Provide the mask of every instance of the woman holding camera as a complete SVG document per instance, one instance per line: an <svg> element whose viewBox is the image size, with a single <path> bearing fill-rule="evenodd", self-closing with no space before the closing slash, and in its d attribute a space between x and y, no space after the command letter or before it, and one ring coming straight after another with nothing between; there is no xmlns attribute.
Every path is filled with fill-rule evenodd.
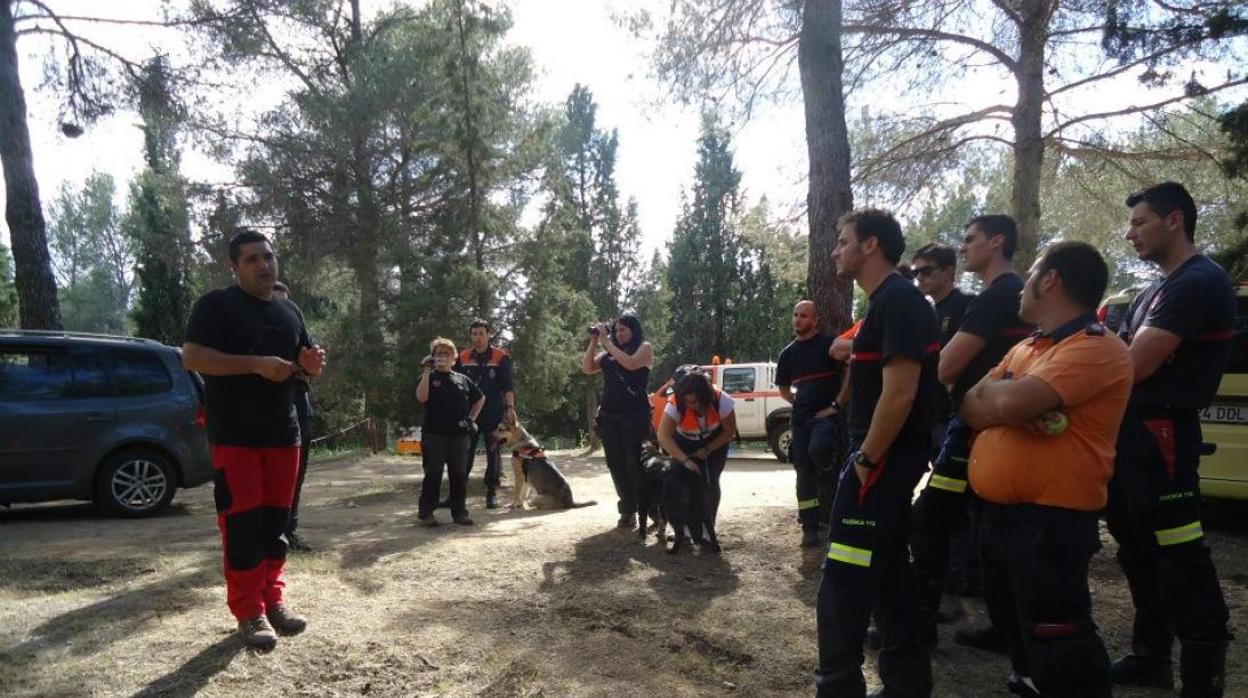
<svg viewBox="0 0 1248 698"><path fill-rule="evenodd" d="M590 338L583 357L582 369L585 374L602 373L605 379L596 419L596 430L601 440L607 464L618 496L619 528L632 529L637 525L637 489L639 481L642 443L651 432L650 409L647 387L654 358L652 346L645 341L642 327L636 315L624 314L610 325L599 323L589 327Z"/></svg>
<svg viewBox="0 0 1248 698"><path fill-rule="evenodd" d="M476 419L485 404L485 396L467 376L451 371L457 356L456 346L449 339L438 337L430 343L430 354L422 363L422 375L416 390L416 398L425 408L421 440L424 477L419 501L418 518L426 526L437 526L438 522L434 516L439 497L443 468L448 471L450 482L449 502L454 522L461 525L473 525L466 508L467 478L470 436L476 429Z"/></svg>
<svg viewBox="0 0 1248 698"><path fill-rule="evenodd" d="M708 484L709 498L709 520L714 525L720 499L720 477L726 465L728 446L736 434L736 418L733 398L713 385L709 377L694 366L682 366L676 370L675 389L665 408L658 429L658 441L663 450L684 467L698 474Z"/></svg>

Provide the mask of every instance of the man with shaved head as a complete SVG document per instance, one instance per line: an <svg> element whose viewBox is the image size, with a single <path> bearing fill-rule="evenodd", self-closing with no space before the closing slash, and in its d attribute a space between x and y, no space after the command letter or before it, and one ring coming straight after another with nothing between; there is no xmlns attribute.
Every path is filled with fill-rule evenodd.
<svg viewBox="0 0 1248 698"><path fill-rule="evenodd" d="M837 449L845 431L836 398L843 376L844 364L832 357L833 336L819 330L815 303L803 299L796 304L793 314L794 340L782 350L777 362L775 381L783 398L792 404L790 458L796 471L796 487L799 519L803 530L801 547L819 547L819 473L831 466L837 456Z"/></svg>

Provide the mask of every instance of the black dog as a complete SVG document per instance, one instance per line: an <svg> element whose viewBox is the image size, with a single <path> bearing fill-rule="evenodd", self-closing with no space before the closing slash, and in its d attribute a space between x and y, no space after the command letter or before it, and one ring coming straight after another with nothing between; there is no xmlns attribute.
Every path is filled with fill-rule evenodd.
<svg viewBox="0 0 1248 698"><path fill-rule="evenodd" d="M683 548L687 535L696 545L705 546L717 554L721 549L710 516L710 489L704 473L697 473L661 454L655 449L649 457L643 460L643 470L638 494L641 516L640 537L644 540L645 518L648 514L660 526L659 539L666 543L666 524L670 524L675 534L671 546L665 549L670 554L676 554ZM656 482L661 482L661 504L658 508L658 517L654 513Z"/></svg>
<svg viewBox="0 0 1248 698"><path fill-rule="evenodd" d="M664 483L671 465L671 460L665 457L656 445L648 441L643 445L641 470L637 494L639 520L638 533L639 542L645 542L648 519L656 524L656 540L666 543L666 523L663 511Z"/></svg>

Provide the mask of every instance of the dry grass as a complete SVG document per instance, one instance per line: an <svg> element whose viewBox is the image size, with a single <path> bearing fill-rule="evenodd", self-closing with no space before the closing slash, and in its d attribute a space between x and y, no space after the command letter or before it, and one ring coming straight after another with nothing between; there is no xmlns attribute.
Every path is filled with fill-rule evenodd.
<svg viewBox="0 0 1248 698"><path fill-rule="evenodd" d="M434 696L809 695L815 654L813 602L820 554L800 554L791 510L792 474L788 467L763 459L733 460L725 476L721 524L722 556L687 554L673 557L615 530L610 481L599 459L558 458L580 499L598 499L599 506L565 512L488 512L481 508L480 481L472 483L477 527L415 528L417 463L400 457L349 458L314 464L308 480L302 533L323 552L290 558L289 600L312 619L308 633L282 641L273 654L243 651L224 605L219 549L209 487L181 493L169 514L147 521L102 520L88 505L23 507L0 514L0 694L23 696L137 695L142 696ZM948 626L933 657L938 696L1002 696L1005 659L952 646ZM1242 620L1248 595L1248 549L1243 507L1218 507L1208 527L1234 620ZM1129 631L1129 601L1108 542L1093 567L1097 616L1113 655L1125 650ZM1241 642L1233 647L1229 695L1248 695L1248 653ZM1165 693L1122 690L1118 696L1161 696ZM970 614L982 613L977 602L966 602Z"/></svg>

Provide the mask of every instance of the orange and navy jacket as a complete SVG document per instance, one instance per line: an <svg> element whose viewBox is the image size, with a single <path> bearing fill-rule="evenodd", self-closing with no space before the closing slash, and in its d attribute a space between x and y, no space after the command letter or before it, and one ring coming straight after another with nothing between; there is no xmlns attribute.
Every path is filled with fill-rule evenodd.
<svg viewBox="0 0 1248 698"><path fill-rule="evenodd" d="M511 360L508 352L501 348L492 346L487 348L483 361L478 361L471 346L460 352L454 371L465 374L474 382L486 397L486 404L482 413L493 412L501 413L505 405L503 397L504 393L513 391L512 371Z"/></svg>
<svg viewBox="0 0 1248 698"><path fill-rule="evenodd" d="M722 391L718 386L713 386L715 398L713 404L706 406L706 410L703 416L705 420L705 428L703 428L697 414L687 406L676 426L677 433L683 437L696 440L705 438L719 429L721 424L721 419L718 408L722 397ZM677 396L674 394L668 398L667 402L675 408L677 404Z"/></svg>

